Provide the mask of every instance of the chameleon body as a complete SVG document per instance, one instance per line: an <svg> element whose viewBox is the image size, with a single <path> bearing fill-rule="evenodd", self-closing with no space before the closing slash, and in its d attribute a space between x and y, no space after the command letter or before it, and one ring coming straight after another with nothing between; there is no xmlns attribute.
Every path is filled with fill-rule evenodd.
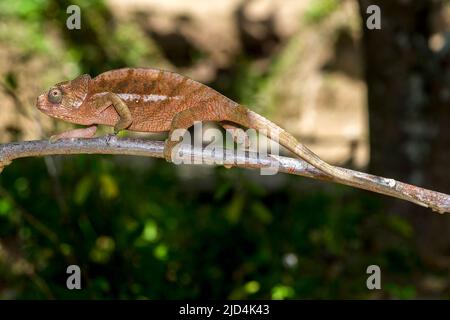
<svg viewBox="0 0 450 320"><path fill-rule="evenodd" d="M233 101L211 88L187 77L172 72L154 69L140 68L124 68L103 73L92 79L89 75L81 75L73 80L59 83L38 97L36 107L47 115L73 123L84 125L101 125L114 126L115 133L124 129L145 132L169 132L169 138L166 142L164 152L166 160L170 161L173 147L179 142L170 140L170 133L177 129L187 129L197 121L217 121L226 128L232 128L236 125L265 132L268 137L276 140L287 149L326 174L347 181L354 181L355 177L345 170L331 165L321 159L308 148L296 140L293 136L264 117ZM95 126L84 129L78 129L63 133L55 138L82 137L92 137L95 133Z"/></svg>

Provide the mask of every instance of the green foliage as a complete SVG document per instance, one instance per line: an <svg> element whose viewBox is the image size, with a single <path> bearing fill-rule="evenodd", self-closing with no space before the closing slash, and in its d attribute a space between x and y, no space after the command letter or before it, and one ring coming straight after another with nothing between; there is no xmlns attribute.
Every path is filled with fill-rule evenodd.
<svg viewBox="0 0 450 320"><path fill-rule="evenodd" d="M4 17L15 17L29 21L41 21L44 14L43 13L49 1L47 0L35 0L33 1L20 0L16 1L7 2L5 1L0 3L0 14Z"/></svg>
<svg viewBox="0 0 450 320"><path fill-rule="evenodd" d="M119 158L95 156L77 156L68 158L56 158L59 169L58 184L50 178L41 159L22 160L7 168L0 177L0 239L16 238L21 258L33 271L29 271L12 257L6 258L0 255L0 276L15 288L14 296L20 298L201 298L267 298L272 299L346 297L366 297L369 293L365 288L366 266L377 262L385 266L405 266L389 269L404 276L417 267L417 260L396 240L397 245L385 244L378 250L372 250L374 230L389 229L393 219L375 219L378 207L371 197L343 187L323 193L320 184L312 183L309 188L298 178L289 178L286 185L278 190L270 191L254 182L250 173L244 170L215 169L209 177L210 189L191 188L200 181L179 180L175 166L154 160L146 170L138 172ZM70 264L80 264L84 277L84 289L79 292L65 290L65 268ZM410 297L410 289L392 286L389 293L398 298ZM403 237L405 232L403 226L388 233L393 237ZM295 263L286 264L287 255L294 256ZM151 162L147 159L132 159L137 162Z"/></svg>

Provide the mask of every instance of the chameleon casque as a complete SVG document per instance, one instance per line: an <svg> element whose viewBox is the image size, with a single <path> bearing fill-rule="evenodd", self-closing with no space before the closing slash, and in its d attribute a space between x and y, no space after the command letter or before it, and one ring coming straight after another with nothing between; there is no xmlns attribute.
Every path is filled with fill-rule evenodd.
<svg viewBox="0 0 450 320"><path fill-rule="evenodd" d="M77 124L92 126L84 129L75 129L58 135L53 139L78 137L89 138L95 134L96 125L113 126L115 134L123 129L144 132L169 132L169 137L166 141L164 152L166 160L171 161L172 149L179 143L170 139L173 129L188 129L197 121L215 121L227 129L232 129L236 126L254 129L258 131L264 130L268 137L274 139L287 149L326 174L345 181L354 181L355 177L345 170L331 165L324 161L290 134L266 118L233 101L211 88L189 78L173 72L147 68L124 68L103 73L93 78L85 74L70 81L58 83L37 98L36 107L49 116Z"/></svg>

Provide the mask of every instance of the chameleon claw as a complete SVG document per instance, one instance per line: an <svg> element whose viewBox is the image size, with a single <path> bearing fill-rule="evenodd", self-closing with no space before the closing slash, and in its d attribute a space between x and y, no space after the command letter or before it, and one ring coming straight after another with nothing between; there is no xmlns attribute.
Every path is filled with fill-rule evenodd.
<svg viewBox="0 0 450 320"><path fill-rule="evenodd" d="M116 124L114 127L114 134L117 135L123 130L127 129L131 125L132 121L131 118L121 118Z"/></svg>
<svg viewBox="0 0 450 320"><path fill-rule="evenodd" d="M123 130L123 126L120 123L120 122L116 124L113 129L113 133L112 135L116 136Z"/></svg>

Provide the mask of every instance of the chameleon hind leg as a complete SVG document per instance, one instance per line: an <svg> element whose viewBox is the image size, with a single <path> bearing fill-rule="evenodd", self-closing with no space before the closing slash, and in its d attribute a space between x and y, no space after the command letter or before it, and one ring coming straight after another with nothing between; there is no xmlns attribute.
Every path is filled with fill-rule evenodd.
<svg viewBox="0 0 450 320"><path fill-rule="evenodd" d="M235 143L241 145L246 149L250 149L250 138L246 132L241 128L237 126L230 123L225 122L221 122L220 124L226 131L230 133Z"/></svg>
<svg viewBox="0 0 450 320"><path fill-rule="evenodd" d="M195 122L210 121L216 121L218 122L222 120L222 118L218 112L212 112L209 110L205 111L205 107L200 105L195 107L184 110L175 115L172 120L171 127L168 137L165 142L164 152L164 156L167 161L170 162L172 161L172 155L175 147L179 144L179 140L173 140L172 137L175 130L182 129L186 130L192 126L193 126Z"/></svg>
<svg viewBox="0 0 450 320"><path fill-rule="evenodd" d="M101 112L107 108L112 105L116 111L119 116L119 120L114 126L114 134L116 134L120 131L128 128L132 124L133 120L131 113L126 103L117 95L113 93L109 92L104 95L96 98L97 105Z"/></svg>

